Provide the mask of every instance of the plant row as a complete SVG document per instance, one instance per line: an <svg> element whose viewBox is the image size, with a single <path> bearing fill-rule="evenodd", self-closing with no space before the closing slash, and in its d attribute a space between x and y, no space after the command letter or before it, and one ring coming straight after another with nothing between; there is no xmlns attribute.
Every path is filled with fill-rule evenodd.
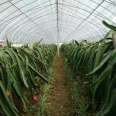
<svg viewBox="0 0 116 116"><path fill-rule="evenodd" d="M70 67L73 73L73 79L78 81L78 77L80 78L85 86L80 89L80 90L83 89L86 91L82 94L87 97L88 97L89 101L90 101L88 106L86 110L89 111L89 110L93 110L95 116L115 116L116 114L116 109L115 111L116 103L116 50L113 45L113 39L108 36L113 32L112 30L114 30L114 32L116 28L115 27L110 25L105 22L105 24L108 28L113 29L110 31L108 32L105 37L97 42L90 43L85 40L84 40L80 43L79 43L76 41L72 41L71 43L67 44L63 44L61 47L61 49L66 59L67 63Z"/></svg>
<svg viewBox="0 0 116 116"><path fill-rule="evenodd" d="M52 61L56 51L56 45L51 45L41 44L40 41L34 44L33 49L30 49L27 44L21 47L13 47L7 40L7 46L2 46L1 44L0 51L0 106L4 113L8 116L18 116L20 112L19 111L17 104L17 102L20 102L22 105L22 109L24 108L26 112L29 112L29 107L28 105L31 100L35 101L38 99L34 96L33 91L35 89L37 89L38 92L41 84L39 84L45 82L49 83L48 80L47 76L49 75L48 68ZM29 97L26 96L25 92L28 93L29 93Z"/></svg>

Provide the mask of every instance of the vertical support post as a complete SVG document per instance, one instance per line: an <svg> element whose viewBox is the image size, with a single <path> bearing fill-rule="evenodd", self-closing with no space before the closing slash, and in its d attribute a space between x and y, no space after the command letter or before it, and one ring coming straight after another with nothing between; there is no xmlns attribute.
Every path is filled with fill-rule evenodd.
<svg viewBox="0 0 116 116"><path fill-rule="evenodd" d="M59 19L58 14L58 0L56 0L57 10L57 47L58 57L58 61L59 59L59 27L58 23Z"/></svg>
<svg viewBox="0 0 116 116"><path fill-rule="evenodd" d="M58 33L57 40L57 47L58 59L59 61L59 35Z"/></svg>
<svg viewBox="0 0 116 116"><path fill-rule="evenodd" d="M33 50L33 47L34 43L31 41L29 46L31 50L32 48Z"/></svg>
<svg viewBox="0 0 116 116"><path fill-rule="evenodd" d="M112 32L113 42L114 47L116 50L116 32L114 32L113 34Z"/></svg>
<svg viewBox="0 0 116 116"><path fill-rule="evenodd" d="M7 36L4 41L4 46L8 46L7 43Z"/></svg>
<svg viewBox="0 0 116 116"><path fill-rule="evenodd" d="M7 46L7 43L5 38L4 42L4 46Z"/></svg>

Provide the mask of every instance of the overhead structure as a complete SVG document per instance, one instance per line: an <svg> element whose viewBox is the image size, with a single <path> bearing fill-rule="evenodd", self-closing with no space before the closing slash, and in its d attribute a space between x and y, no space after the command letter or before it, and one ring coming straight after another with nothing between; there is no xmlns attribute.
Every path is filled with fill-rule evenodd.
<svg viewBox="0 0 116 116"><path fill-rule="evenodd" d="M104 36L109 30L102 24L102 20L104 20L111 24L115 25L116 27L116 0L0 0L0 41L4 41L6 37L11 41L15 43L29 43L32 41L34 42L39 41L42 37L44 43L57 43L58 41L59 36L60 38L60 43L65 43L70 41L74 39L74 40L81 41L82 39L86 39L89 41L96 41L104 37Z"/></svg>

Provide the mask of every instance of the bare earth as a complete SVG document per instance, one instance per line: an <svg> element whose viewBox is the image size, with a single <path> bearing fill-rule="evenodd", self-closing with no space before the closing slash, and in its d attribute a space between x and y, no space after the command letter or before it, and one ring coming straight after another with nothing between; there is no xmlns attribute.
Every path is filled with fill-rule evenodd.
<svg viewBox="0 0 116 116"><path fill-rule="evenodd" d="M65 77L64 66L63 61L61 57L61 53L60 52L60 56L58 61L58 57L56 57L54 69L54 78L55 82L52 89L51 90L51 97L49 101L51 105L52 109L51 108L49 116L73 116L73 110L71 106L71 103L70 90L69 91L67 86L69 85L66 85L66 78L65 80L66 75Z"/></svg>

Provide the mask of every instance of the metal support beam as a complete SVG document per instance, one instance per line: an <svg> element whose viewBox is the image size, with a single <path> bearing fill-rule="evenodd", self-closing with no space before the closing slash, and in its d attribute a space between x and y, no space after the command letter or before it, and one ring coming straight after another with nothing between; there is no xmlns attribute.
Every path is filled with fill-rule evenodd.
<svg viewBox="0 0 116 116"><path fill-rule="evenodd" d="M59 23L58 10L58 0L56 0L57 10L57 47L58 57L58 61L59 59L59 27L58 23Z"/></svg>

